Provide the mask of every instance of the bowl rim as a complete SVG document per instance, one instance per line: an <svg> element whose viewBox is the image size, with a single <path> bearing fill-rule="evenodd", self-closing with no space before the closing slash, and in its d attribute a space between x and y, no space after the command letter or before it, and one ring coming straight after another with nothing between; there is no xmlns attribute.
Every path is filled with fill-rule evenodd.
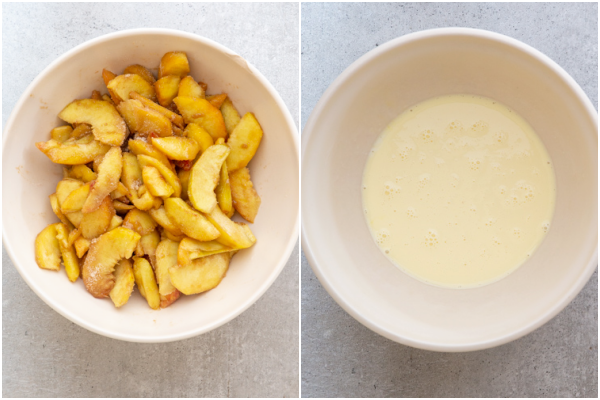
<svg viewBox="0 0 600 400"><path fill-rule="evenodd" d="M313 133L326 105L347 79L351 77L369 62L387 52L410 43L434 37L446 36L473 37L484 39L507 45L538 60L559 76L575 94L584 106L585 110L597 127L598 114L596 110L583 90L571 76L554 61L540 51L514 38L487 30L461 27L446 27L413 32L393 39L364 54L344 70L330 85L320 98L311 113L302 132L302 172L305 167L305 155L313 137ZM462 352L480 350L498 346L520 338L540 327L559 313L579 294L598 266L598 243L592 253L582 273L572 287L546 312L533 321L512 332L484 341L458 345L432 341L416 340L396 333L380 326L369 317L352 308L323 272L323 268L312 250L311 238L307 232L304 216L310 210L304 210L303 200L301 204L302 212L301 237L302 249L317 278L329 294L345 311L362 324L373 331L389 339L402 344L421 349L444 352Z"/></svg>
<svg viewBox="0 0 600 400"><path fill-rule="evenodd" d="M54 300L45 296L33 279L20 264L6 232L6 224L2 224L2 242L9 257L22 278L38 297L53 309L67 319L86 329L106 337L125 341L143 343L158 343L169 342L187 339L208 332L225 324L238 316L251 306L270 288L289 260L299 236L300 210L298 206L292 233L276 266L255 293L234 310L208 325L178 333L146 336L123 334L109 330L80 319ZM208 38L192 33L180 30L160 28L138 28L118 31L99 36L84 42L65 52L45 67L27 87L13 108L6 124L2 141L3 147L3 157L7 150L6 143L11 133L18 112L26 101L37 84L53 72L55 68L71 57L83 50L109 40L140 35L160 35L175 36L200 42L221 52L245 61L249 70L267 90L281 110L292 137L296 158L300 160L300 143L298 130L289 110L275 88L253 64L232 50Z"/></svg>

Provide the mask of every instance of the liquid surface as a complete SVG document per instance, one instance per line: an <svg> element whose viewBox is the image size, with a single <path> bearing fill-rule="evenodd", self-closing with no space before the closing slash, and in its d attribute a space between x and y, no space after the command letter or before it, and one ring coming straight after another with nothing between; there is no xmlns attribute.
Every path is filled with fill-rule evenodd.
<svg viewBox="0 0 600 400"><path fill-rule="evenodd" d="M427 100L404 112L388 125L373 146L364 170L362 191L365 216L374 239L384 254L396 265L411 276L433 285L456 288L476 287L491 283L509 274L527 260L539 245L549 229L555 202L555 179L551 161L542 143L530 126L512 110L491 99L468 95L450 95Z"/></svg>

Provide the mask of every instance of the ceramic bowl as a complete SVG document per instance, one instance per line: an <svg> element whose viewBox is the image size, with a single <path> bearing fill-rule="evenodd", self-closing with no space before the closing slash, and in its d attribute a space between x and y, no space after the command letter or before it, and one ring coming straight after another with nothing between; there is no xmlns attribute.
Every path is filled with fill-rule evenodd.
<svg viewBox="0 0 600 400"><path fill-rule="evenodd" d="M344 71L326 91L312 112L302 136L302 247L315 273L330 295L351 315L370 329L392 340L418 348L441 351L467 351L488 348L516 339L536 329L560 312L579 292L597 267L597 112L576 82L554 62L538 51L514 39L487 31L458 28L447 28L418 32L395 39L364 55ZM538 249L526 263L504 279L483 287L458 290L432 286L412 278L393 265L381 252L371 236L362 211L361 180L368 153L377 137L392 120L409 107L432 97L462 93L486 96L506 104L527 120L541 138L554 163L557 188L556 209L549 232Z"/></svg>
<svg viewBox="0 0 600 400"><path fill-rule="evenodd" d="M5 248L22 277L36 294L53 309L72 321L96 333L118 339L137 342L163 342L184 339L209 331L231 320L249 307L270 287L285 265L297 241L299 217L299 141L295 123L278 93L260 72L240 56L215 42L190 33L161 29L143 29L117 32L94 39L76 47L54 61L31 83L16 105L5 128L3 143L3 237ZM137 292L124 307L116 309L110 300L97 300L87 293L81 280L73 284L69 282L63 269L58 273L39 269L34 258L34 238L45 226L57 221L48 201L62 175L61 166L54 164L34 146L35 142L48 140L51 128L64 124L56 116L71 100L89 97L93 89L106 92L101 76L102 67L120 74L126 66L136 63L157 68L163 53L176 50L186 52L190 63L191 76L208 84L210 93L227 92L241 114L253 111L263 127L264 135L260 148L249 166L255 186L262 199L260 211L251 228L258 240L254 247L238 253L233 259L226 277L217 288L200 295L184 296L167 309L152 311Z"/></svg>

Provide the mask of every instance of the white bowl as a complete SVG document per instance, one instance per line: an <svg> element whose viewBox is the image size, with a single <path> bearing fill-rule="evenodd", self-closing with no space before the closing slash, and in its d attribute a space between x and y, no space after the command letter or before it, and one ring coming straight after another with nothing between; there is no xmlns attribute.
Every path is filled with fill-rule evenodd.
<svg viewBox="0 0 600 400"><path fill-rule="evenodd" d="M297 130L290 114L277 92L261 73L234 52L210 40L185 32L161 29L138 29L118 32L97 38L74 48L49 65L29 86L15 107L5 129L3 144L3 238L6 249L22 277L37 295L56 311L72 321L94 332L117 339L139 342L164 342L184 339L209 331L231 320L250 306L270 287L285 265L297 240L299 217L299 150ZM116 309L110 300L97 300L87 293L81 281L71 284L63 271L56 273L39 269L34 258L34 238L45 226L57 220L48 201L62 175L61 166L54 164L34 146L34 142L48 140L51 128L64 124L56 116L73 99L89 97L93 88L106 92L101 76L102 67L120 73L128 65L137 63L150 67L157 67L163 54L175 50L187 52L192 76L208 84L209 93L227 92L241 114L253 111L265 131L262 143L249 167L262 204L255 223L250 226L258 240L255 246L234 256L226 277L217 288L201 295L185 296L166 309L154 312L136 292L122 309Z"/></svg>
<svg viewBox="0 0 600 400"><path fill-rule="evenodd" d="M302 247L319 280L334 299L351 315L370 329L392 340L418 348L441 351L467 351L487 348L511 341L532 331L552 318L575 297L595 270L597 263L597 113L581 89L567 73L542 53L514 39L487 31L458 28L448 28L424 31L397 38L364 55L344 71L326 91L313 111L302 136ZM411 105L436 96L467 93L493 98L511 107L531 124L543 141L554 163L557 185L556 209L551 228L544 241L529 261L509 276L491 285L473 289L456 290L430 286L408 276L392 264L381 252L370 235L362 210L360 185L367 155L377 137L390 121Z"/></svg>

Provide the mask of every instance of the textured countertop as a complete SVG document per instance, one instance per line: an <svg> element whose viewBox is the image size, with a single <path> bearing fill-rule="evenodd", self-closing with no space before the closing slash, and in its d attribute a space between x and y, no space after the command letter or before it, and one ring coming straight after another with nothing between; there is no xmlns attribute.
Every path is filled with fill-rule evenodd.
<svg viewBox="0 0 600 400"><path fill-rule="evenodd" d="M3 397L297 397L299 391L298 272L298 247L297 245L284 270L269 290L250 308L231 322L206 334L187 340L164 344L135 344L102 337L68 321L41 301L20 277L4 250L2 254L2 307ZM3 127L19 97L33 79L53 60L75 46L101 35L129 28L171 28L195 33L212 39L235 51L256 66L277 89L297 122L299 105L298 3L277 4L63 3L13 4L3 4Z"/></svg>
<svg viewBox="0 0 600 400"><path fill-rule="evenodd" d="M415 349L388 340L366 328L341 309L322 287L302 255L301 275L302 289L301 309L302 313L302 378L301 389L304 397L597 397L598 393L598 294L597 271L574 301L545 326L518 340L492 349L467 353L439 353ZM378 45L404 34L430 28L457 26L487 29L516 38L540 50L558 63L578 82L597 108L598 78L598 11L596 3L538 3L534 4L494 3L331 4L304 3L301 10L302 54L302 127L306 122L313 108L330 83L355 60Z"/></svg>

